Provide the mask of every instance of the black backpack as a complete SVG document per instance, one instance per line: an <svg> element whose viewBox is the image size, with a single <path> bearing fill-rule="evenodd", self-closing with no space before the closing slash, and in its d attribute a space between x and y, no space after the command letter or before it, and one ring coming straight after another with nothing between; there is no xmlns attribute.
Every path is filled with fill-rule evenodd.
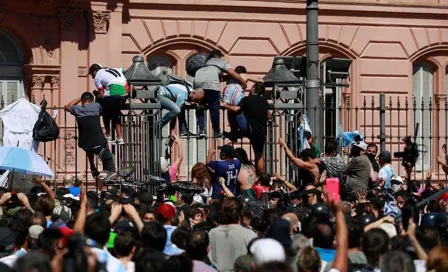
<svg viewBox="0 0 448 272"><path fill-rule="evenodd" d="M41 110L38 119L35 124L33 130L33 140L40 142L46 142L53 141L57 139L59 135L59 128L55 121L48 112L46 112L47 101L43 100L41 104Z"/></svg>
<svg viewBox="0 0 448 272"><path fill-rule="evenodd" d="M164 71L160 73L156 76L161 80L161 85L166 87L167 86L171 84L179 84L185 86L189 93L192 88L191 84L189 83L181 77L176 75L167 73L167 71Z"/></svg>

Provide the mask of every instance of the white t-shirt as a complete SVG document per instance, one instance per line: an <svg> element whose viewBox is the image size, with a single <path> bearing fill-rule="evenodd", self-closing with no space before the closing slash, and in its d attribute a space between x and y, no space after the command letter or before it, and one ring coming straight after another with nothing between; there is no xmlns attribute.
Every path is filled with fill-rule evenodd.
<svg viewBox="0 0 448 272"><path fill-rule="evenodd" d="M98 70L94 80L97 89L100 90L104 90L105 94L105 96L110 96L110 91L109 89L110 85L114 84L124 86L128 83L123 73L123 69L121 68L105 68L107 69L102 69Z"/></svg>

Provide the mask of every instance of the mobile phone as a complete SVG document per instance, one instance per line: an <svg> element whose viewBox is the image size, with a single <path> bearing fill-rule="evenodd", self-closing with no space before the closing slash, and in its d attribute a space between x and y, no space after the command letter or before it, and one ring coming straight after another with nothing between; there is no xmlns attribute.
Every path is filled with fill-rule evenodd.
<svg viewBox="0 0 448 272"><path fill-rule="evenodd" d="M340 199L340 183L338 178L327 178L326 181L326 190L328 194L328 198L331 200L335 201L339 201Z"/></svg>

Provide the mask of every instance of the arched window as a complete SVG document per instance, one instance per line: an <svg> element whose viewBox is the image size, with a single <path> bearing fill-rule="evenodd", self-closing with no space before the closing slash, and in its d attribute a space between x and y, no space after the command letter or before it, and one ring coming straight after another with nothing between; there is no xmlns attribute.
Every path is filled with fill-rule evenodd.
<svg viewBox="0 0 448 272"><path fill-rule="evenodd" d="M172 58L166 55L156 55L148 57L148 67L151 72L155 75L157 75L163 72L173 73L174 62Z"/></svg>
<svg viewBox="0 0 448 272"><path fill-rule="evenodd" d="M414 170L421 172L421 171L426 171L430 166L432 157L430 135L432 135L431 130L431 112L429 109L429 103L433 97L434 71L431 65L426 62L419 62L413 65L413 93L415 101L415 108L413 114L414 120L414 124L419 123L418 137L415 142L419 145L419 149L427 152L421 153Z"/></svg>
<svg viewBox="0 0 448 272"><path fill-rule="evenodd" d="M23 73L22 73L24 61L23 52L19 43L11 34L4 30L0 29L0 71L1 69L0 78L0 95L2 95L5 105L7 105L24 96L23 79Z"/></svg>

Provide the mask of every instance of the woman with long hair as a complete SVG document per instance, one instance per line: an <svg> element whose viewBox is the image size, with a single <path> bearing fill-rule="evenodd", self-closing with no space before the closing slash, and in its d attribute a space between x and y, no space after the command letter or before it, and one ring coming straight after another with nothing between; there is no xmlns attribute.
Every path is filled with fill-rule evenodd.
<svg viewBox="0 0 448 272"><path fill-rule="evenodd" d="M249 160L247 152L242 148L235 148L236 157L241 161L241 167L237 179L240 186L241 195L250 196L254 196L255 198L255 193L251 190L253 183L257 181L257 176L255 168L252 162Z"/></svg>
<svg viewBox="0 0 448 272"><path fill-rule="evenodd" d="M193 200L194 198L194 202L201 203L208 202L208 201L211 196L211 192L212 194L210 183L211 177L207 166L203 163L200 162L195 164L192 168L191 173L191 183L196 185L204 189L203 193L194 195Z"/></svg>

